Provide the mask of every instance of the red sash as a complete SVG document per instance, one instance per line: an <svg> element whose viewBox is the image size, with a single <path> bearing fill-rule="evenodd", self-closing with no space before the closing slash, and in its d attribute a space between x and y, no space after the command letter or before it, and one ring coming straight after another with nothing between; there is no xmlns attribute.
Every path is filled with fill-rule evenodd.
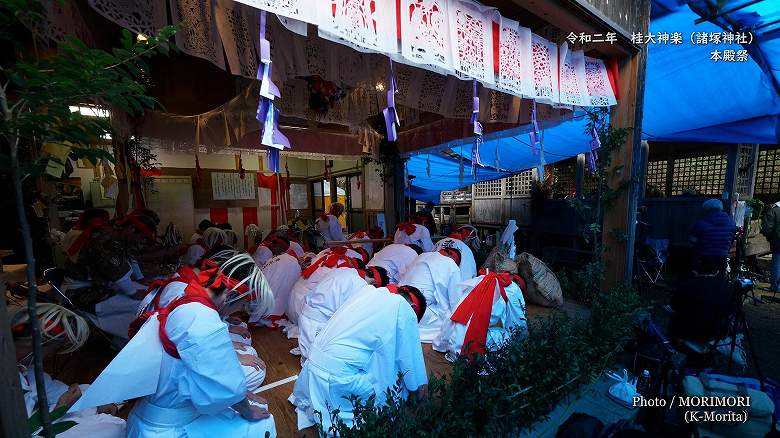
<svg viewBox="0 0 780 438"><path fill-rule="evenodd" d="M106 220L102 218L97 218L90 221L89 222L86 227L83 228L82 232L74 241L68 249L67 252L69 256L73 256L78 253L84 246L88 241L94 231L108 224Z"/></svg>
<svg viewBox="0 0 780 438"><path fill-rule="evenodd" d="M169 338L165 329L168 317L171 312L182 305L190 303L199 303L210 308L216 312L217 310L210 297L203 287L194 282L190 282L185 290L185 295L174 300L166 306L160 309L157 315L158 320L160 324L158 333L164 349L169 355L180 360L180 356L174 343Z"/></svg>
<svg viewBox="0 0 780 438"><path fill-rule="evenodd" d="M330 252L321 257L313 263L302 272L302 276L307 279L320 267L327 267L331 268L346 267L357 268L358 266L354 259L346 256L346 252L347 248L341 247L333 247Z"/></svg>
<svg viewBox="0 0 780 438"><path fill-rule="evenodd" d="M489 326L493 302L493 296L497 281L500 293L504 301L508 301L505 291L505 287L511 284L512 280L511 274L488 272L480 282L467 296L453 313L450 319L455 322L468 326L460 354L470 356L476 353L485 353L485 343Z"/></svg>

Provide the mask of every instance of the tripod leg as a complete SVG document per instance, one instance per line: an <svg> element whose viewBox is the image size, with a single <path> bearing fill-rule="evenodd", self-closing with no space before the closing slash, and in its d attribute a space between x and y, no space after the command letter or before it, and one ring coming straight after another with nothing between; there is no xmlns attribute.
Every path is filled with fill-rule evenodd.
<svg viewBox="0 0 780 438"><path fill-rule="evenodd" d="M742 326L744 333L745 341L748 345L748 351L750 355L750 358L754 365L757 377L760 383L762 391L764 390L764 376L761 370L757 355L756 354L755 349L747 322L746 317L742 311L741 315L742 321Z"/></svg>

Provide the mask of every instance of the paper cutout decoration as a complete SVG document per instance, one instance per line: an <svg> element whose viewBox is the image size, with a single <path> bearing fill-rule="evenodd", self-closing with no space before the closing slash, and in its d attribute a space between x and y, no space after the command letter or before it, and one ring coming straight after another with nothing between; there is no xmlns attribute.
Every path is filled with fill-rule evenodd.
<svg viewBox="0 0 780 438"><path fill-rule="evenodd" d="M451 42L452 62L454 70L463 78L472 78L487 84L494 84L492 29L492 20L489 14L490 9L471 1L461 0L451 0L449 12L449 31Z"/></svg>

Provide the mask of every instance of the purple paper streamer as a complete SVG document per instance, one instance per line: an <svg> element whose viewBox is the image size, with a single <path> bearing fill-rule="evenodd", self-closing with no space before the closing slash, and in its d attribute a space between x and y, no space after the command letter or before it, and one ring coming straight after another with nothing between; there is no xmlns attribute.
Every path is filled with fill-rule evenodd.
<svg viewBox="0 0 780 438"><path fill-rule="evenodd" d="M477 91L477 80L473 79L472 112L470 122L472 123L473 131L475 136L472 148L472 157L471 162L472 172L472 176L476 178L477 165L481 166L482 164L479 150L482 143L483 128L478 119L479 115L479 107L480 103Z"/></svg>
<svg viewBox="0 0 780 438"><path fill-rule="evenodd" d="M274 99L280 97L280 92L277 86L272 81L272 74L270 44L266 37L266 11L261 11L259 23L260 57L256 78L261 81L256 119L261 123L261 136L260 143L268 147L269 159L269 169L275 173L279 173L280 150L291 148L289 140L280 130L278 125L279 111L274 104Z"/></svg>
<svg viewBox="0 0 780 438"><path fill-rule="evenodd" d="M269 148L268 151L269 155L268 156L269 170L274 173L279 173L280 169L280 153L279 149L273 148Z"/></svg>
<svg viewBox="0 0 780 438"><path fill-rule="evenodd" d="M537 154L538 134L538 127L536 109L536 103L535 98L532 102L531 123L531 131L529 134L533 156Z"/></svg>
<svg viewBox="0 0 780 438"><path fill-rule="evenodd" d="M387 107L382 110L385 123L388 141L397 141L397 129L400 125L400 121L395 106L395 95L397 87L392 60L389 60L389 71L387 97Z"/></svg>
<svg viewBox="0 0 780 438"><path fill-rule="evenodd" d="M591 173L595 172L597 169L596 163L598 159L598 150L601 146L600 138L597 131L596 126L600 121L596 120L590 130L591 138L590 144L591 150L586 156L588 167Z"/></svg>

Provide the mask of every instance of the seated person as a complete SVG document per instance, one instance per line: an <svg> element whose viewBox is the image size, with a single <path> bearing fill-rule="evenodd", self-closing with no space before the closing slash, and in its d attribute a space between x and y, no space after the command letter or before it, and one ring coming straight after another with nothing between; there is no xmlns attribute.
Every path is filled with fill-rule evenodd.
<svg viewBox="0 0 780 438"><path fill-rule="evenodd" d="M56 353L65 354L75 351L85 344L89 336L89 326L83 318L64 308L54 304L43 303L37 305L37 314L41 331L44 360ZM40 409L33 362L32 333L28 309L25 307L17 309L10 314L11 330L14 342L21 386L28 418ZM56 435L60 437L71 438L84 437L109 438L121 438L125 436L126 422L116 416L117 406L112 403L101 406L80 410L57 419L54 423L74 422L77 424ZM89 385L68 385L44 373L43 377L49 413L60 407L73 405L81 396L82 392L88 389Z"/></svg>
<svg viewBox="0 0 780 438"><path fill-rule="evenodd" d="M358 291L335 312L311 344L308 357L295 384L290 400L296 407L299 430L311 426L320 421L324 430L328 430L331 425L329 410L338 409L340 418L349 426L353 422L352 403L346 398L354 394L364 401L372 396L376 396L376 405L381 406L385 401L386 390L397 383L399 373L403 374L402 382L406 392L424 393L427 380L424 358L416 324L425 312L425 299L419 291L411 287L401 286L392 293L386 288L365 287Z"/></svg>
<svg viewBox="0 0 780 438"><path fill-rule="evenodd" d="M670 324L670 332L673 337L696 342L708 342L724 336L728 318L735 309L734 291L730 282L722 276L714 272L709 274L692 273L681 282L670 303L674 312L671 317Z"/></svg>
<svg viewBox="0 0 780 438"><path fill-rule="evenodd" d="M319 332L339 307L361 289L368 284L355 269L336 269L327 273L312 291L305 297L302 311L299 317L299 331L298 342L301 355L303 361L308 355L308 348Z"/></svg>
<svg viewBox="0 0 780 438"><path fill-rule="evenodd" d="M367 266L375 266L384 268L388 275L389 279L389 283L398 284L401 275L417 256L423 252L419 246L411 244L397 244L393 243L383 248L375 254L373 258L367 263Z"/></svg>
<svg viewBox="0 0 780 438"><path fill-rule="evenodd" d="M419 325L421 342L430 343L440 334L443 323L449 318L454 307L460 300L459 290L457 286L461 281L461 273L459 268L460 254L456 248L446 248L440 251L421 254L410 264L399 280L400 284L413 286L422 292L425 297L427 305L427 310Z"/></svg>
<svg viewBox="0 0 780 438"><path fill-rule="evenodd" d="M525 303L521 288L522 280L516 273L518 268L509 266L503 273L481 272L480 276L465 281L458 285L463 297L455 308L449 320L443 325L441 334L433 344L433 349L446 353L447 360L454 361L461 354L469 356L475 353L483 353L487 350L493 351L500 347L509 337L514 329L527 335L527 323L525 313Z"/></svg>
<svg viewBox="0 0 780 438"><path fill-rule="evenodd" d="M339 218L344 213L344 205L338 202L337 202L330 205L328 213L324 213L315 221L315 227L327 242L334 241L344 241L344 236Z"/></svg>
<svg viewBox="0 0 780 438"><path fill-rule="evenodd" d="M437 234L437 228L436 223L432 214L434 206L433 202L427 202L425 209L416 212L413 219L415 223L425 226L428 230L431 237Z"/></svg>
<svg viewBox="0 0 780 438"><path fill-rule="evenodd" d="M210 220L204 219L198 225L198 227L193 234L190 239L189 244L195 244L198 240L202 238L203 233L209 228L214 227L214 224Z"/></svg>
<svg viewBox="0 0 780 438"><path fill-rule="evenodd" d="M429 230L425 226L409 221L397 225L397 229L394 236L394 243L399 244L411 244L418 245L425 253L433 250L433 244Z"/></svg>
<svg viewBox="0 0 780 438"><path fill-rule="evenodd" d="M280 254L287 252L290 248L290 242L284 237L271 232L264 240L262 243L255 248L250 248L249 253L251 254L257 265L262 267L268 260Z"/></svg>
<svg viewBox="0 0 780 438"><path fill-rule="evenodd" d="M717 199L709 199L702 204L703 215L693 226L690 233L690 240L693 246L694 258L693 269L699 271L704 267L714 267L725 274L726 261L736 232L736 226L732 218L724 211L722 202Z"/></svg>
<svg viewBox="0 0 780 438"><path fill-rule="evenodd" d="M140 397L128 418L128 437L167 436L211 436L240 437L275 436L275 425L269 412L262 406L266 401L247 390L247 384L222 315L229 315L250 303L267 310L273 304L273 296L254 262L248 254L235 254L215 267L201 270L197 278L171 282L161 292L156 307L143 315L146 320L132 339L103 372L85 395L89 400L84 405L109 400L129 398L125 391L132 391L132 397ZM106 376L122 375L124 384L120 391L113 387ZM137 353L144 354L144 361L139 363ZM159 375L158 379L150 379L149 375Z"/></svg>
<svg viewBox="0 0 780 438"><path fill-rule="evenodd" d="M364 263L366 263L371 259L373 252L373 243L370 242L349 244L348 247L360 253L361 256ZM364 231L358 231L347 236L347 240L362 240L371 239L368 233Z"/></svg>
<svg viewBox="0 0 780 438"><path fill-rule="evenodd" d="M187 265L195 265L203 257L205 253L218 246L227 244L227 236L224 230L215 227L211 227L204 231L202 238L198 240L195 244L190 245L185 254L182 258L181 263Z"/></svg>
<svg viewBox="0 0 780 438"><path fill-rule="evenodd" d="M345 268L358 269L359 265L358 260L349 256L350 251L355 252L344 247L334 247L326 250L316 257L311 263L302 273L301 278L297 280L290 295L290 301L287 308L287 317L292 326L297 326L299 318L304 306L306 297L329 272L335 269ZM289 337L297 337L298 333L297 328L288 327L286 331ZM355 256L359 258L359 254L355 253Z"/></svg>
<svg viewBox="0 0 780 438"><path fill-rule="evenodd" d="M461 280L464 281L471 279L477 275L477 268L475 259L472 250L464 241L460 233L453 233L448 237L440 240L434 245L433 250L438 251L447 248L454 248L458 249L461 255L461 262L459 266L461 273Z"/></svg>
<svg viewBox="0 0 780 438"><path fill-rule="evenodd" d="M294 285L301 278L301 267L297 258L287 253L282 253L269 260L261 266L261 270L266 278L273 293L275 302L269 315L259 315L251 314L249 323L275 327L277 321L286 318L287 311L287 307L290 301L290 296Z"/></svg>

